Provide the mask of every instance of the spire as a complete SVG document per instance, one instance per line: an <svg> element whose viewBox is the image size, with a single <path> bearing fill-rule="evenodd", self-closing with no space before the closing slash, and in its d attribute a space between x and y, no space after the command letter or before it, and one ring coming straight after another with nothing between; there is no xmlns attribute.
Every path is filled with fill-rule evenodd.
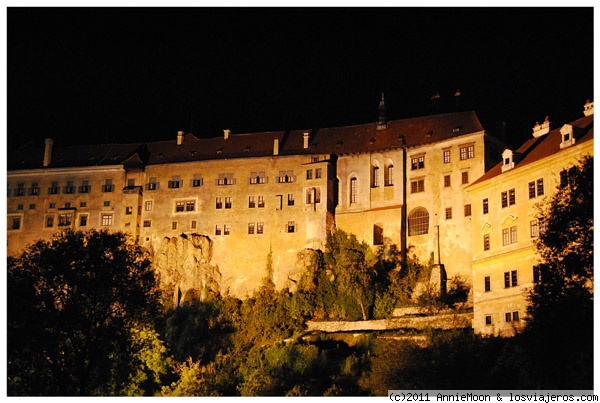
<svg viewBox="0 0 600 403"><path fill-rule="evenodd" d="M386 108L384 98L384 93L382 93L382 96L379 105L379 117L378 121L377 130L381 130L386 129L387 125L386 124Z"/></svg>

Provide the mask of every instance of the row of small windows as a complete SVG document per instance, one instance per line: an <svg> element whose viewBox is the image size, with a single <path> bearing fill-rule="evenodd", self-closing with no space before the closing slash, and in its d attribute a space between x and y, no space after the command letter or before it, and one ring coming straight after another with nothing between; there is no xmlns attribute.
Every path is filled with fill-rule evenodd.
<svg viewBox="0 0 600 403"><path fill-rule="evenodd" d="M518 242L517 231L517 226L513 226L502 229L502 245L506 246L514 244ZM545 229L545 221L536 219L530 221L530 238L537 238ZM483 234L483 250L486 251L490 250L491 246L490 239L490 234Z"/></svg>
<svg viewBox="0 0 600 403"><path fill-rule="evenodd" d="M517 322L521 321L520 320L518 311L515 311L511 312L506 312L504 317L506 323ZM485 323L488 327L489 326L493 324L492 315L486 315L485 318Z"/></svg>
<svg viewBox="0 0 600 403"><path fill-rule="evenodd" d="M518 270L512 270L503 273L504 287L505 289L519 286L518 275ZM491 292L491 276L484 276L484 292Z"/></svg>
<svg viewBox="0 0 600 403"><path fill-rule="evenodd" d="M384 186L394 186L394 165L389 165L385 167ZM380 179L380 167L374 166L372 169L372 176L371 187L379 187L381 182Z"/></svg>
<svg viewBox="0 0 600 403"><path fill-rule="evenodd" d="M469 145L464 145L459 148L459 154L460 160L465 160L474 158L474 143ZM425 155L418 155L411 157L411 170L417 170L425 168ZM451 162L451 149L443 149L443 162L446 164Z"/></svg>
<svg viewBox="0 0 600 403"><path fill-rule="evenodd" d="M57 215L46 215L44 219L44 228L65 227L69 227L74 223L73 218L73 213L61 213ZM18 230L22 229L22 216L9 216L7 223L7 230ZM103 226L113 226L113 214L100 214L100 224ZM77 225L80 227L87 227L89 220L89 214L79 214Z"/></svg>

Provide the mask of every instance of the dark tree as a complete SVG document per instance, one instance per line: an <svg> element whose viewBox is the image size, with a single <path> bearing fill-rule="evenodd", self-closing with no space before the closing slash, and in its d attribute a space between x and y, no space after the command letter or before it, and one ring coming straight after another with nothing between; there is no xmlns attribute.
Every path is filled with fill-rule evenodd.
<svg viewBox="0 0 600 403"><path fill-rule="evenodd" d="M8 259L8 346L8 395L112 395L121 393L134 366L139 364L134 358L130 330L137 324L149 322L159 310L157 284L149 261L139 247L133 245L124 234L103 231L75 232L70 230L56 234L52 241L39 241L29 246L20 257Z"/></svg>
<svg viewBox="0 0 600 403"><path fill-rule="evenodd" d="M548 389L566 389L570 388L589 389L593 387L593 213L593 157L584 157L578 166L571 167L567 172L556 194L544 205L539 208L538 219L545 224L536 246L542 262L536 269L536 284L530 296L530 305L528 311L530 317L525 335L540 370L536 387Z"/></svg>

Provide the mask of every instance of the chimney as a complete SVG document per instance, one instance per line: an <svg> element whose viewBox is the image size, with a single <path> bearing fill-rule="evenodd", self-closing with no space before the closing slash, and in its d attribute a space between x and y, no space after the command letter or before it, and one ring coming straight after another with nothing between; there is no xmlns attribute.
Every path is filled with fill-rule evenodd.
<svg viewBox="0 0 600 403"><path fill-rule="evenodd" d="M231 131L229 129L225 129L223 130L224 134L224 140L227 140L228 139L230 134L231 134Z"/></svg>
<svg viewBox="0 0 600 403"><path fill-rule="evenodd" d="M308 149L309 147L309 132L304 132L303 134L303 138L304 142L303 143L303 147L304 149Z"/></svg>
<svg viewBox="0 0 600 403"><path fill-rule="evenodd" d="M538 121L536 124L533 128L533 129L532 133L534 138L538 138L550 132L550 125L549 118L550 117L546 116L545 120L541 125Z"/></svg>
<svg viewBox="0 0 600 403"><path fill-rule="evenodd" d="M589 116L594 114L594 103L589 100L587 100L584 106L584 116Z"/></svg>
<svg viewBox="0 0 600 403"><path fill-rule="evenodd" d="M184 132L182 131L178 131L177 138L177 145L181 145L183 141L184 137Z"/></svg>
<svg viewBox="0 0 600 403"><path fill-rule="evenodd" d="M274 139L273 151L273 155L279 155L279 139L277 138Z"/></svg>
<svg viewBox="0 0 600 403"><path fill-rule="evenodd" d="M49 138L45 138L45 146L44 155L43 166L46 167L51 163L52 151L53 143L53 139Z"/></svg>

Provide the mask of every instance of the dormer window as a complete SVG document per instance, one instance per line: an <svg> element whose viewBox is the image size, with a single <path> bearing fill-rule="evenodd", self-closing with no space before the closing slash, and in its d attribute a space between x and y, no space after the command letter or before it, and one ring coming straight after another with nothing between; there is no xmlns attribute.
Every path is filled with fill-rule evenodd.
<svg viewBox="0 0 600 403"><path fill-rule="evenodd" d="M502 172L504 172L514 168L514 164L515 164L513 151L509 149L505 149L502 154L503 163L502 168Z"/></svg>
<svg viewBox="0 0 600 403"><path fill-rule="evenodd" d="M589 100L587 100L584 106L584 116L589 116L594 114L594 103Z"/></svg>
<svg viewBox="0 0 600 403"><path fill-rule="evenodd" d="M568 124L565 124L560 130L562 140L560 144L560 148L562 149L570 146L575 144L575 139L573 131L573 126Z"/></svg>

